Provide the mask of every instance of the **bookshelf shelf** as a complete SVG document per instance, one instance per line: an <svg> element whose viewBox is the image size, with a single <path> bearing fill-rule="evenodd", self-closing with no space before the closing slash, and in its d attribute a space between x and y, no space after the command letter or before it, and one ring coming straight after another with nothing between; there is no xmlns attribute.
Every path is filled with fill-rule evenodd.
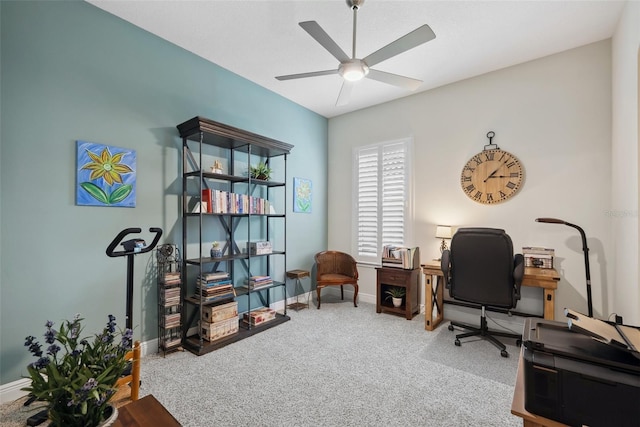
<svg viewBox="0 0 640 427"><path fill-rule="evenodd" d="M197 355L204 354L289 320L285 305L282 313L277 313L276 318L259 325L245 324L242 319L257 309L270 306L272 297L286 299L285 273L286 269L286 159L294 146L201 117L195 117L176 126L183 142L182 207L182 237L183 263L181 297L185 303L182 330L182 342L185 348ZM211 333L216 325L204 325L204 311L229 302L237 301L238 331L225 330L219 336ZM218 297L215 289L218 285L213 280L196 285L197 279L218 271L226 272L233 289L233 297ZM263 162L271 167L275 179L259 180L248 175L249 167ZM270 241L274 250L267 254L252 255L247 249L248 243ZM269 276L269 283L257 289L248 288L247 283L259 276ZM219 241L224 256L213 258L208 255L212 241ZM223 298L213 302L200 299L200 293L211 299ZM208 172L213 164L217 173Z"/></svg>

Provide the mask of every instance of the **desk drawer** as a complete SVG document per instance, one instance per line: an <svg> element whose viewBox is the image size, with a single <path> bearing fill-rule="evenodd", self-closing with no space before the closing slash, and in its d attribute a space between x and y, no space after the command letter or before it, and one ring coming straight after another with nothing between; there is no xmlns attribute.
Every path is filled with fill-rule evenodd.
<svg viewBox="0 0 640 427"><path fill-rule="evenodd" d="M401 269L395 270L391 270L387 269L385 270L378 270L378 280L381 284L385 284L394 285L405 287L407 286L407 277L411 274L411 270L406 271Z"/></svg>

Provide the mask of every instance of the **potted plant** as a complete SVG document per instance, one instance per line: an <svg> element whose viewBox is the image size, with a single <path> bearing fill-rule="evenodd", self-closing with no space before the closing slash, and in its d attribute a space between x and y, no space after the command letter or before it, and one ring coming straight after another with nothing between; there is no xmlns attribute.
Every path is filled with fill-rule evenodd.
<svg viewBox="0 0 640 427"><path fill-rule="evenodd" d="M120 378L128 363L124 356L132 347L132 329L116 333L114 316L110 315L106 326L100 334L95 334L92 341L88 338L81 338L83 319L77 314L72 321L64 320L58 331L54 329L54 322L46 321L45 341L48 346L45 350L33 335L26 337L25 344L32 355L38 358L36 362L29 364L27 368L32 385L21 389L29 392L39 400L47 402L48 417L51 421L51 426L80 426L93 427L107 425L117 419L117 409L108 402L115 392L116 381Z"/></svg>
<svg viewBox="0 0 640 427"><path fill-rule="evenodd" d="M402 287L395 286L388 288L385 292L387 295L387 300L391 298L394 307L400 307L402 304L402 299L406 293L406 288Z"/></svg>
<svg viewBox="0 0 640 427"><path fill-rule="evenodd" d="M250 174L251 178L263 180L268 180L271 178L272 170L265 162L260 162L254 166L250 166Z"/></svg>

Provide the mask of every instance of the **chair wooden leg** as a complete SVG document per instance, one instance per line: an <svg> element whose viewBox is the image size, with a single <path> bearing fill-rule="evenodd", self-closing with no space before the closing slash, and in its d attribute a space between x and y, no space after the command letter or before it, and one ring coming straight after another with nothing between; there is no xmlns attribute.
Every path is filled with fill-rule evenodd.
<svg viewBox="0 0 640 427"><path fill-rule="evenodd" d="M343 285L340 285L341 293L341 299L344 300L344 292Z"/></svg>
<svg viewBox="0 0 640 427"><path fill-rule="evenodd" d="M355 291L354 294L354 298L353 303L354 301L354 307L357 307L357 299L359 288L359 287L356 283L354 286Z"/></svg>
<svg viewBox="0 0 640 427"><path fill-rule="evenodd" d="M318 299L317 309L320 309L321 303L321 297L320 295L321 291L321 287L318 286L316 290L317 290L317 301Z"/></svg>
<svg viewBox="0 0 640 427"><path fill-rule="evenodd" d="M139 341L136 341L134 345L133 351L132 370L131 395L131 400L134 401L138 400L139 396L140 380L141 349Z"/></svg>

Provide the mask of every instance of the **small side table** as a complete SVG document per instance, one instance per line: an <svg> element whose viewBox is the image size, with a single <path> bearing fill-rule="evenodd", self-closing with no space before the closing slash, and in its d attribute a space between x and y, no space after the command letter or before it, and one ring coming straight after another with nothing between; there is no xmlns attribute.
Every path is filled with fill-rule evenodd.
<svg viewBox="0 0 640 427"><path fill-rule="evenodd" d="M376 313L387 312L402 315L409 321L420 311L419 301L420 283L420 269L416 268L411 270L394 268L377 267L377 298ZM386 291L393 287L403 287L406 291L403 300L404 304L397 308L386 301L385 296Z"/></svg>
<svg viewBox="0 0 640 427"><path fill-rule="evenodd" d="M304 289L300 280L305 277L310 277L310 272L305 270L295 269L297 270L291 270L286 272L286 277L290 279L295 279L295 284L294 291L296 298L296 302L288 305L287 307L292 309L296 311L309 307L309 296L307 293L306 303L300 302L298 290L304 293Z"/></svg>

